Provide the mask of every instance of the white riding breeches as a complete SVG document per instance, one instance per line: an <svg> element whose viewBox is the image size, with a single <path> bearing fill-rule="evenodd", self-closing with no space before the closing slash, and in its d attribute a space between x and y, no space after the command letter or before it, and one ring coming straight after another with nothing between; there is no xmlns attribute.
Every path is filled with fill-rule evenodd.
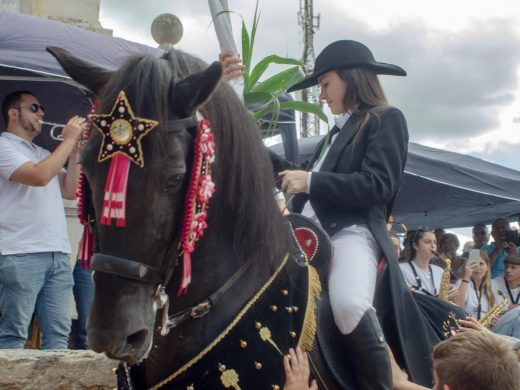
<svg viewBox="0 0 520 390"><path fill-rule="evenodd" d="M370 230L364 225L353 225L343 229L331 237L334 249L334 254L332 259L328 277L329 295L335 322L342 334L349 334L354 330L366 311L372 306L376 283L378 262L381 256L381 251Z"/></svg>

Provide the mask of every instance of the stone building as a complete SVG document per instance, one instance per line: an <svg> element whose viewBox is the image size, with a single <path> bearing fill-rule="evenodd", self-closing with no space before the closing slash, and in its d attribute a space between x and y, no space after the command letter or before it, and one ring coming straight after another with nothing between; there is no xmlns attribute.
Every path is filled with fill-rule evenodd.
<svg viewBox="0 0 520 390"><path fill-rule="evenodd" d="M35 16L63 22L74 25L92 31L108 35L112 35L112 30L103 28L99 21L100 0L0 0L0 10L19 12Z"/></svg>

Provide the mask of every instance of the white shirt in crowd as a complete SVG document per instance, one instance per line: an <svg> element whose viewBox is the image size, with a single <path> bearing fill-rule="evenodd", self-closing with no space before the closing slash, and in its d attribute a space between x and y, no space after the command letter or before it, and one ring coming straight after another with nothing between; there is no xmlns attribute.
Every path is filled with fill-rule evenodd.
<svg viewBox="0 0 520 390"><path fill-rule="evenodd" d="M58 176L54 177L46 186L34 187L10 181L12 174L21 166L29 161L36 163L43 160L49 156L50 152L36 145L30 143L18 136L8 132L3 132L0 136L0 253L3 255L44 252L60 252L67 253L71 252L66 226L66 220Z"/></svg>
<svg viewBox="0 0 520 390"><path fill-rule="evenodd" d="M487 312L490 308L488 299L485 291L482 288L480 303L481 308L480 313L480 318L478 315L478 309L479 301L477 292L474 285L471 279L468 284L467 290L466 299L464 303L463 309L475 319L479 319L483 317ZM503 300L498 293L494 283L492 281L492 291L494 295L495 305ZM462 282L459 278L455 284L459 288Z"/></svg>
<svg viewBox="0 0 520 390"><path fill-rule="evenodd" d="M508 292L507 286L505 281L504 276L500 276L492 279L493 289L497 291L501 291L504 297L508 299L510 304L520 304L520 285L516 288L512 289ZM503 298L500 296L496 303L502 302Z"/></svg>
<svg viewBox="0 0 520 390"><path fill-rule="evenodd" d="M403 262L399 263L400 268L407 285L415 288L416 292L423 294L437 296L440 288L443 271L442 267L430 264L431 269L431 273L424 271L413 261L411 261L419 279L418 281L409 262Z"/></svg>

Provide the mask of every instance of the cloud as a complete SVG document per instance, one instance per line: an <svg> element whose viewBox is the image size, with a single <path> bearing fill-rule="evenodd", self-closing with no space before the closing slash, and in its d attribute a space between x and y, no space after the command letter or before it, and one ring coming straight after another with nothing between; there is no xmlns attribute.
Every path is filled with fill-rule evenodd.
<svg viewBox="0 0 520 390"><path fill-rule="evenodd" d="M450 148L471 144L470 139L479 140L480 154L500 149L496 142L496 131L502 125L501 114L505 107L511 106L519 88L518 70L520 61L520 36L516 30L519 23L512 18L475 18L467 20L457 29L442 29L435 27L425 19L395 18L395 22L376 25L369 18L353 17L349 9L341 2L321 2L315 11L321 14L320 26L315 35L315 55L330 42L340 39L352 39L361 41L371 48L377 60L397 64L407 70L408 78L380 76L390 102L403 110L407 118L412 140ZM161 0L151 0L147 2L132 2L132 6L123 6L116 0L103 0L101 4L103 19L115 24L104 27L114 28L116 34L154 45L149 30L154 17L165 12L175 13L184 24L184 36L178 47L210 62L217 58L219 50L206 1L180 0L165 3ZM255 47L254 60L258 60L266 55L271 54L300 58L303 50L300 28L297 17L297 3L286 1L264 1ZM236 14L231 17L239 46L241 15L250 28L255 2L228 1ZM508 137L503 133L497 138L502 140Z"/></svg>

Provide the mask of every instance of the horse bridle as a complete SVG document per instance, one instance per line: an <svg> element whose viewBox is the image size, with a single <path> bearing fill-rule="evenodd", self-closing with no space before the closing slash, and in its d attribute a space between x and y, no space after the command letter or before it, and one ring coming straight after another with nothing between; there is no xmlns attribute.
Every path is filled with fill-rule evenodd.
<svg viewBox="0 0 520 390"><path fill-rule="evenodd" d="M114 275L139 282L157 285L154 295L155 302L158 308L163 310L160 329L160 333L163 337L168 334L170 329L175 327L190 319L195 319L203 317L213 309L224 294L246 271L251 266L251 262L247 261L217 290L201 302L169 316L169 298L165 290L178 263L178 254L179 234L175 234L163 260L163 268L154 267L141 262L97 252L93 254L91 262L92 270ZM177 133L197 126L199 119L196 114L186 118L167 121L168 133ZM96 235L95 221L89 221L92 230ZM168 260L173 258L174 261Z"/></svg>

